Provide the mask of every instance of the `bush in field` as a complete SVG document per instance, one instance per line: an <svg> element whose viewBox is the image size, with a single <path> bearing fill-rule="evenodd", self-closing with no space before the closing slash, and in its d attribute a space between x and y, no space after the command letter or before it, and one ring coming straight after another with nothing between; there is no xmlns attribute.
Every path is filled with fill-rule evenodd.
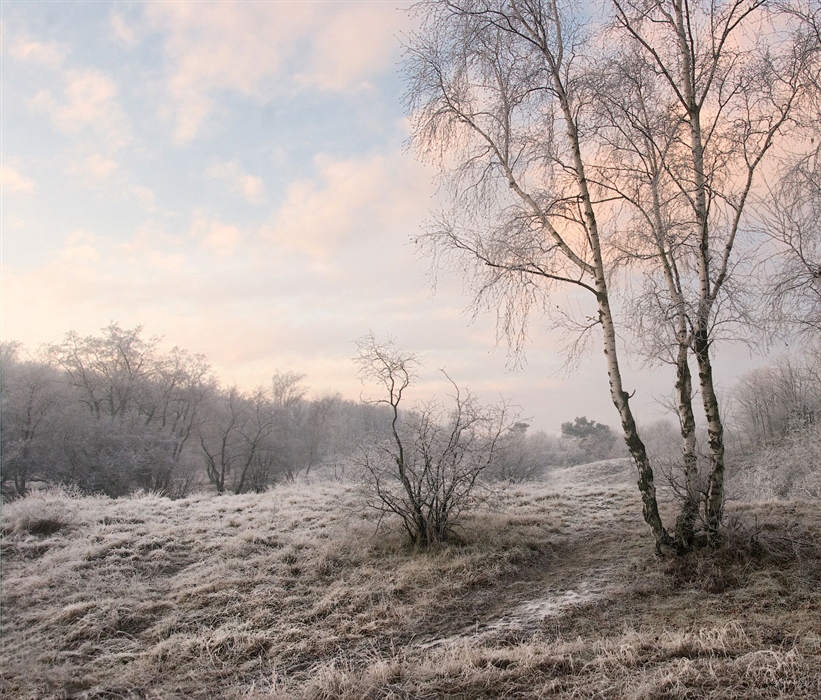
<svg viewBox="0 0 821 700"><path fill-rule="evenodd" d="M616 443L616 436L609 426L589 420L586 416L578 417L572 422L566 422L561 425L562 438L574 442L587 461L592 461L604 459L610 456Z"/></svg>
<svg viewBox="0 0 821 700"><path fill-rule="evenodd" d="M502 436L496 458L485 476L488 480L512 483L522 483L542 479L550 463L547 446L548 436L542 432L538 432L532 435L528 435L529 424L522 422L517 422Z"/></svg>
<svg viewBox="0 0 821 700"><path fill-rule="evenodd" d="M815 423L802 430L797 430L788 435L781 443L764 447L757 452L742 458L740 468L733 476L731 483L734 494L749 500L759 500L769 498L804 498L821 499L821 423Z"/></svg>
<svg viewBox="0 0 821 700"><path fill-rule="evenodd" d="M453 382L452 406L448 408L436 402L429 402L410 411L399 412L404 393L411 384L418 361L414 355L402 352L390 342L380 343L371 334L358 341L360 377L375 380L384 390L387 397L377 401L390 407L391 438L364 446L359 460L368 506L381 513L398 516L410 540L418 547L427 547L448 539L458 518L474 501L474 493L480 476L489 469L501 446L502 436L511 428L506 405L481 406L469 392L462 390Z"/></svg>

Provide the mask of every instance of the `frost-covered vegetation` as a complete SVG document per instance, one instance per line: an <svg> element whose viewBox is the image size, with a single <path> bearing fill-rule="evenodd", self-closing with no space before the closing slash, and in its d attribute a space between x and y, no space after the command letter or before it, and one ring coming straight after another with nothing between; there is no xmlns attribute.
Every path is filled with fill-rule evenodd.
<svg viewBox="0 0 821 700"><path fill-rule="evenodd" d="M32 356L16 343L3 343L0 351L2 431L2 486L5 497L24 494L29 488L47 485L72 485L84 492L121 496L136 490L150 490L178 497L203 489L235 493L258 492L319 468L349 474L352 457L366 444L374 444L390 436L391 418L385 405L349 400L337 394L309 396L302 373L272 370L272 381L249 392L220 385L205 357L177 348L163 352L157 338L147 338L140 327L125 329L113 323L96 336L81 337L70 331L61 342L42 348ZM576 464L605 456L614 447L612 433L591 442L585 435L556 437L540 432L528 432L528 424L519 421L502 439L505 449L499 451L485 476L511 481L538 478L547 466ZM412 421L413 402L401 408Z"/></svg>
<svg viewBox="0 0 821 700"><path fill-rule="evenodd" d="M3 645L1 693L8 698L621 698L818 698L821 694L821 399L819 222L821 151L818 146L821 42L817 2L740 0L710 3L616 1L597 8L572 3L430 0L416 4L416 30L405 37L409 146L440 173L442 208L415 241L435 265L463 276L474 313L490 310L515 359L528 343L528 319L564 329L568 361L597 334L623 444L608 426L581 416L562 425L562 438L531 433L505 401L487 407L452 380L450 402L404 403L402 394L412 384L414 356L369 336L360 349L360 370L384 392L370 404L333 395L309 397L299 373L275 371L269 384L249 391L219 385L205 359L113 323L98 336L70 334L27 359L16 344L2 345L2 463ZM668 403L677 422L641 426L622 373L628 354L671 368ZM749 373L730 391L713 360L727 336L765 346L780 336L806 351ZM650 527L655 548L641 534Z"/></svg>
<svg viewBox="0 0 821 700"><path fill-rule="evenodd" d="M816 698L821 692L821 504L796 501L730 506L726 545L670 559L651 558L627 459L556 470L549 484L510 485L463 522L455 542L422 552L411 550L396 522L378 524L363 508L356 489L341 482L299 480L265 493L217 496L211 493L175 500L150 494L114 499L51 491L32 494L3 507L3 646L0 696L11 699L90 698L499 698L503 697L632 698Z"/></svg>
<svg viewBox="0 0 821 700"><path fill-rule="evenodd" d="M360 432L346 432L330 410L315 448L316 460L270 482L235 487L238 471L226 470L222 489L209 472L208 436L215 420L209 410L254 398L211 384L203 394L202 422L193 421L170 484L186 475L185 462L197 475L184 490L135 491L118 498L89 493L89 483L33 489L5 504L2 515L2 698L81 698L482 698L555 696L573 698L816 698L821 692L821 552L816 365L794 359L744 377L736 395L735 414L782 427L757 444L741 439L728 454L730 502L719 545L657 558L644 532L633 464L626 457L573 465L616 448L608 428L582 417L564 425L562 438L530 433L521 421L499 422L492 434L494 459L467 462L472 495L447 523L446 537L411 543L397 513L373 503L374 484L361 462L391 428L391 417L374 404L362 406L333 399ZM4 428L25 426L27 416L42 417L31 432L4 432L4 469L59 454L72 430L85 426L74 438L92 439L104 425L121 456L139 444L116 432L153 404L136 401L119 415L97 414L86 405L39 402L45 396L67 397L78 391L57 368L23 362L5 356ZM403 465L422 475L411 494L436 470L417 469L444 444L446 457L463 445L440 440L443 426L484 415L478 407L434 420L430 412L400 414L400 443L414 453ZM669 518L677 508L679 431L668 422L643 427L652 459L659 465L662 517ZM294 375L278 374L264 406L274 426L285 416L315 416ZM260 440L256 453L296 460L300 422L292 421L288 441ZM752 390L763 377L785 398L747 405ZM430 493L434 501L449 494L447 479ZM123 465L111 460L94 463L123 474ZM159 387L154 378L135 385L145 390ZM791 377L794 391L776 378Z"/></svg>

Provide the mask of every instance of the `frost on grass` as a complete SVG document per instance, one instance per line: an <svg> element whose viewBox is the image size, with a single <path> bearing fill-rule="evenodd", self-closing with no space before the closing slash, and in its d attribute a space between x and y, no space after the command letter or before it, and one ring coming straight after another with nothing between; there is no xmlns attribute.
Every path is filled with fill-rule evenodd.
<svg viewBox="0 0 821 700"><path fill-rule="evenodd" d="M792 503L789 517L773 504L743 504L735 515L756 526L752 535L736 534L737 552L673 564L653 558L632 487L618 483L599 484L579 478L568 491L560 483L511 487L465 521L457 542L419 555L406 547L402 533L386 522L380 527L363 512L355 489L339 483L294 484L263 494L216 497L204 494L175 502L149 494L116 501L63 494L37 494L3 508L3 642L1 696L11 698L113 697L192 698L540 697L734 698L817 697L821 692L821 640L818 636L821 582L816 550L803 544L821 540L819 504ZM60 520L61 527L36 535L29 524L48 517ZM724 579L719 593L711 583L719 570Z"/></svg>
<svg viewBox="0 0 821 700"><path fill-rule="evenodd" d="M81 498L79 492L65 489L54 489L34 492L26 498L4 505L2 511L2 529L4 534L29 534L37 536L49 536L61 530L78 524L78 502Z"/></svg>

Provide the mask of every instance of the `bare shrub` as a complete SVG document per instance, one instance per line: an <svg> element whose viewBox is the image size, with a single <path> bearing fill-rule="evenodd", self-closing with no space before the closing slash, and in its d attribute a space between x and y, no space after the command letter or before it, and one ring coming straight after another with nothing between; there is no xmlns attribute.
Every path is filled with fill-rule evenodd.
<svg viewBox="0 0 821 700"><path fill-rule="evenodd" d="M547 467L551 464L548 448L549 438L544 432L539 431L532 435L527 434L529 424L522 422L517 422L503 435L497 457L485 475L488 480L510 483L522 483L539 480L544 477Z"/></svg>
<svg viewBox="0 0 821 700"><path fill-rule="evenodd" d="M817 351L795 356L782 356L769 365L755 369L741 376L734 391L733 400L738 430L745 436L747 445L754 447L776 444L792 433L817 423L821 415L821 354Z"/></svg>
<svg viewBox="0 0 821 700"><path fill-rule="evenodd" d="M821 424L815 423L802 430L792 432L780 443L762 448L753 454L740 458L740 467L732 476L732 488L733 494L746 500L762 500L770 498L790 499L797 498L821 499Z"/></svg>
<svg viewBox="0 0 821 700"><path fill-rule="evenodd" d="M453 388L452 405L449 409L434 400L401 414L399 409L404 393L410 385L418 360L414 355L401 351L390 341L380 343L371 334L358 341L360 377L375 380L384 388L387 397L377 401L391 408L391 438L363 446L359 460L367 505L380 513L398 516L410 540L418 547L427 547L448 540L460 515L474 504L478 479L493 463L502 436L512 426L507 405L482 406L469 391L462 390L445 374Z"/></svg>

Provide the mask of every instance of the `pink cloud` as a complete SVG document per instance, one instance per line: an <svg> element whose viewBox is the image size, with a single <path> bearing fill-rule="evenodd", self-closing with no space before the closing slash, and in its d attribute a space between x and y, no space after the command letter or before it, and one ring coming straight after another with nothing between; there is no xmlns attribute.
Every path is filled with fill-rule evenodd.
<svg viewBox="0 0 821 700"><path fill-rule="evenodd" d="M4 163L0 165L0 185L4 192L17 193L25 193L23 194L33 193L36 189L33 181L25 177L16 168Z"/></svg>

